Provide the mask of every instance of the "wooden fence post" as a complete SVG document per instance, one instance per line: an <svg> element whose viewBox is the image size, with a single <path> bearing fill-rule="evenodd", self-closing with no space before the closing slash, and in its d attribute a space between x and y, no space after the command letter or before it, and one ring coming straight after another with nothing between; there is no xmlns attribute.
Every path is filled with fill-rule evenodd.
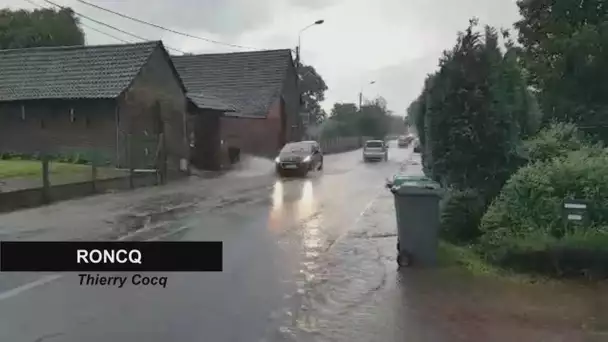
<svg viewBox="0 0 608 342"><path fill-rule="evenodd" d="M42 155L42 200L43 204L47 204L50 203L50 192L49 169L49 157L46 153Z"/></svg>
<svg viewBox="0 0 608 342"><path fill-rule="evenodd" d="M130 189L134 189L134 160L133 153L132 138L132 134L129 134L127 143L128 147L128 153L129 173L129 185Z"/></svg>
<svg viewBox="0 0 608 342"><path fill-rule="evenodd" d="M96 184L97 174L97 163L96 159L98 159L94 157L93 159L92 157L91 170L91 180L93 194L97 192Z"/></svg>

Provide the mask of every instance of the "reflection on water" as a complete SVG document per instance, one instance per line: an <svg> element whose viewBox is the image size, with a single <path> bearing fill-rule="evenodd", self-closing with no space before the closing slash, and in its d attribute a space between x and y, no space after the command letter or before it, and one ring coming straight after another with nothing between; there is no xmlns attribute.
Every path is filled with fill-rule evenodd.
<svg viewBox="0 0 608 342"><path fill-rule="evenodd" d="M284 198L284 194L283 183L279 180L274 183L272 198L272 204L269 215L268 225L271 231L279 231L281 228L281 219L283 208Z"/></svg>
<svg viewBox="0 0 608 342"><path fill-rule="evenodd" d="M315 204L313 190L313 186L312 181L306 180L302 186L301 195L300 199L297 203L297 219L304 219L308 217L313 213Z"/></svg>
<svg viewBox="0 0 608 342"><path fill-rule="evenodd" d="M273 211L274 210L280 210L283 204L283 183L280 181L275 182L273 189L272 200Z"/></svg>
<svg viewBox="0 0 608 342"><path fill-rule="evenodd" d="M280 226L287 226L295 223L301 221L305 222L311 219L317 208L317 204L314 197L313 184L311 180L306 180L302 182L296 181L287 181L277 180L274 185L271 197L271 206L269 216L269 226L271 230L284 230Z"/></svg>

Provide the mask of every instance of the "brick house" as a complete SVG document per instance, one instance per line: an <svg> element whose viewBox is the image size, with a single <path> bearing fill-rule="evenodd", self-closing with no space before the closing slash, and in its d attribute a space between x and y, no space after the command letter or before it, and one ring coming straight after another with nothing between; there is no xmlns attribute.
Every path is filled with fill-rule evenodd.
<svg viewBox="0 0 608 342"><path fill-rule="evenodd" d="M186 96L186 89L161 41L121 45L50 47L4 50L0 50L0 151L26 153L89 154L94 153L118 167L151 168L161 166L172 174L180 174L180 165L189 158L187 130L187 106L193 106L198 110L198 106Z"/></svg>
<svg viewBox="0 0 608 342"><path fill-rule="evenodd" d="M287 142L301 139L303 132L302 120L299 114L300 102L297 85L297 72L289 49L248 52L173 56L174 63L188 91L194 93L200 93L221 98L234 106L236 110L225 114L221 119L221 134L224 144L240 148L242 152L265 156L272 156Z"/></svg>

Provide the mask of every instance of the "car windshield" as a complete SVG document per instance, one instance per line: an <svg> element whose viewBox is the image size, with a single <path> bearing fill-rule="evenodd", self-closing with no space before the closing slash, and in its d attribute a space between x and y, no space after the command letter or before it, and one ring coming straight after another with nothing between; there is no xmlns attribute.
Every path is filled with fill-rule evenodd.
<svg viewBox="0 0 608 342"><path fill-rule="evenodd" d="M280 154L303 154L310 153L311 151L311 146L310 144L298 143L291 143L284 146L281 151Z"/></svg>
<svg viewBox="0 0 608 342"><path fill-rule="evenodd" d="M371 148L379 148L383 147L383 143L379 141L370 141L366 143L366 147Z"/></svg>

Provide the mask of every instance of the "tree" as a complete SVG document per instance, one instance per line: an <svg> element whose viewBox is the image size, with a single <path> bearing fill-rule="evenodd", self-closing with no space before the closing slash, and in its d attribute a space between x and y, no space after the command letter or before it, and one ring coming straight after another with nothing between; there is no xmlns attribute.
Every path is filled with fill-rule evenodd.
<svg viewBox="0 0 608 342"><path fill-rule="evenodd" d="M555 119L562 121L572 121L582 126L592 126L603 125L608 122L608 98L605 93L608 88L608 79L605 74L608 69L608 6L604 0L568 1L533 0L517 1L522 18L514 25L518 30L518 40L522 47L523 62L529 73L529 80L539 91L539 101L542 109L545 113L545 121L549 122Z"/></svg>
<svg viewBox="0 0 608 342"><path fill-rule="evenodd" d="M331 111L329 119L332 123L333 128L332 133L339 136L355 136L359 134L358 129L359 111L357 105L354 103L335 103Z"/></svg>
<svg viewBox="0 0 608 342"><path fill-rule="evenodd" d="M520 138L520 134L516 111L522 109L512 102L514 96L519 90L514 87L516 74L510 69L514 66L507 62L498 45L498 33L494 28L486 27L483 33L476 32L477 21L473 19L464 33L460 33L456 44L452 50L446 51L440 61L440 70L427 78L423 92L412 110L418 108L417 125L420 136L424 131L423 153L429 155L424 162L431 172L430 176L458 189L472 188L480 190L490 198L496 194L513 170L517 161L516 150Z"/></svg>
<svg viewBox="0 0 608 342"><path fill-rule="evenodd" d="M65 9L57 10L45 9L29 11L23 10L12 11L8 9L2 9L0 12L0 49L7 49L37 47L42 46L58 46L81 45L85 44L84 34L79 26L79 22L71 9Z"/></svg>
<svg viewBox="0 0 608 342"><path fill-rule="evenodd" d="M300 65L298 72L300 79L300 84L303 104L302 107L303 112L310 114L312 122L318 124L326 119L327 115L319 103L325 100L325 92L328 88L324 80L316 71L314 67L306 65Z"/></svg>
<svg viewBox="0 0 608 342"><path fill-rule="evenodd" d="M390 115L392 114L387 108L387 104L385 98L379 97L362 105L360 109L360 114L358 120L358 130L360 135L373 137L378 139L382 139L389 133Z"/></svg>

